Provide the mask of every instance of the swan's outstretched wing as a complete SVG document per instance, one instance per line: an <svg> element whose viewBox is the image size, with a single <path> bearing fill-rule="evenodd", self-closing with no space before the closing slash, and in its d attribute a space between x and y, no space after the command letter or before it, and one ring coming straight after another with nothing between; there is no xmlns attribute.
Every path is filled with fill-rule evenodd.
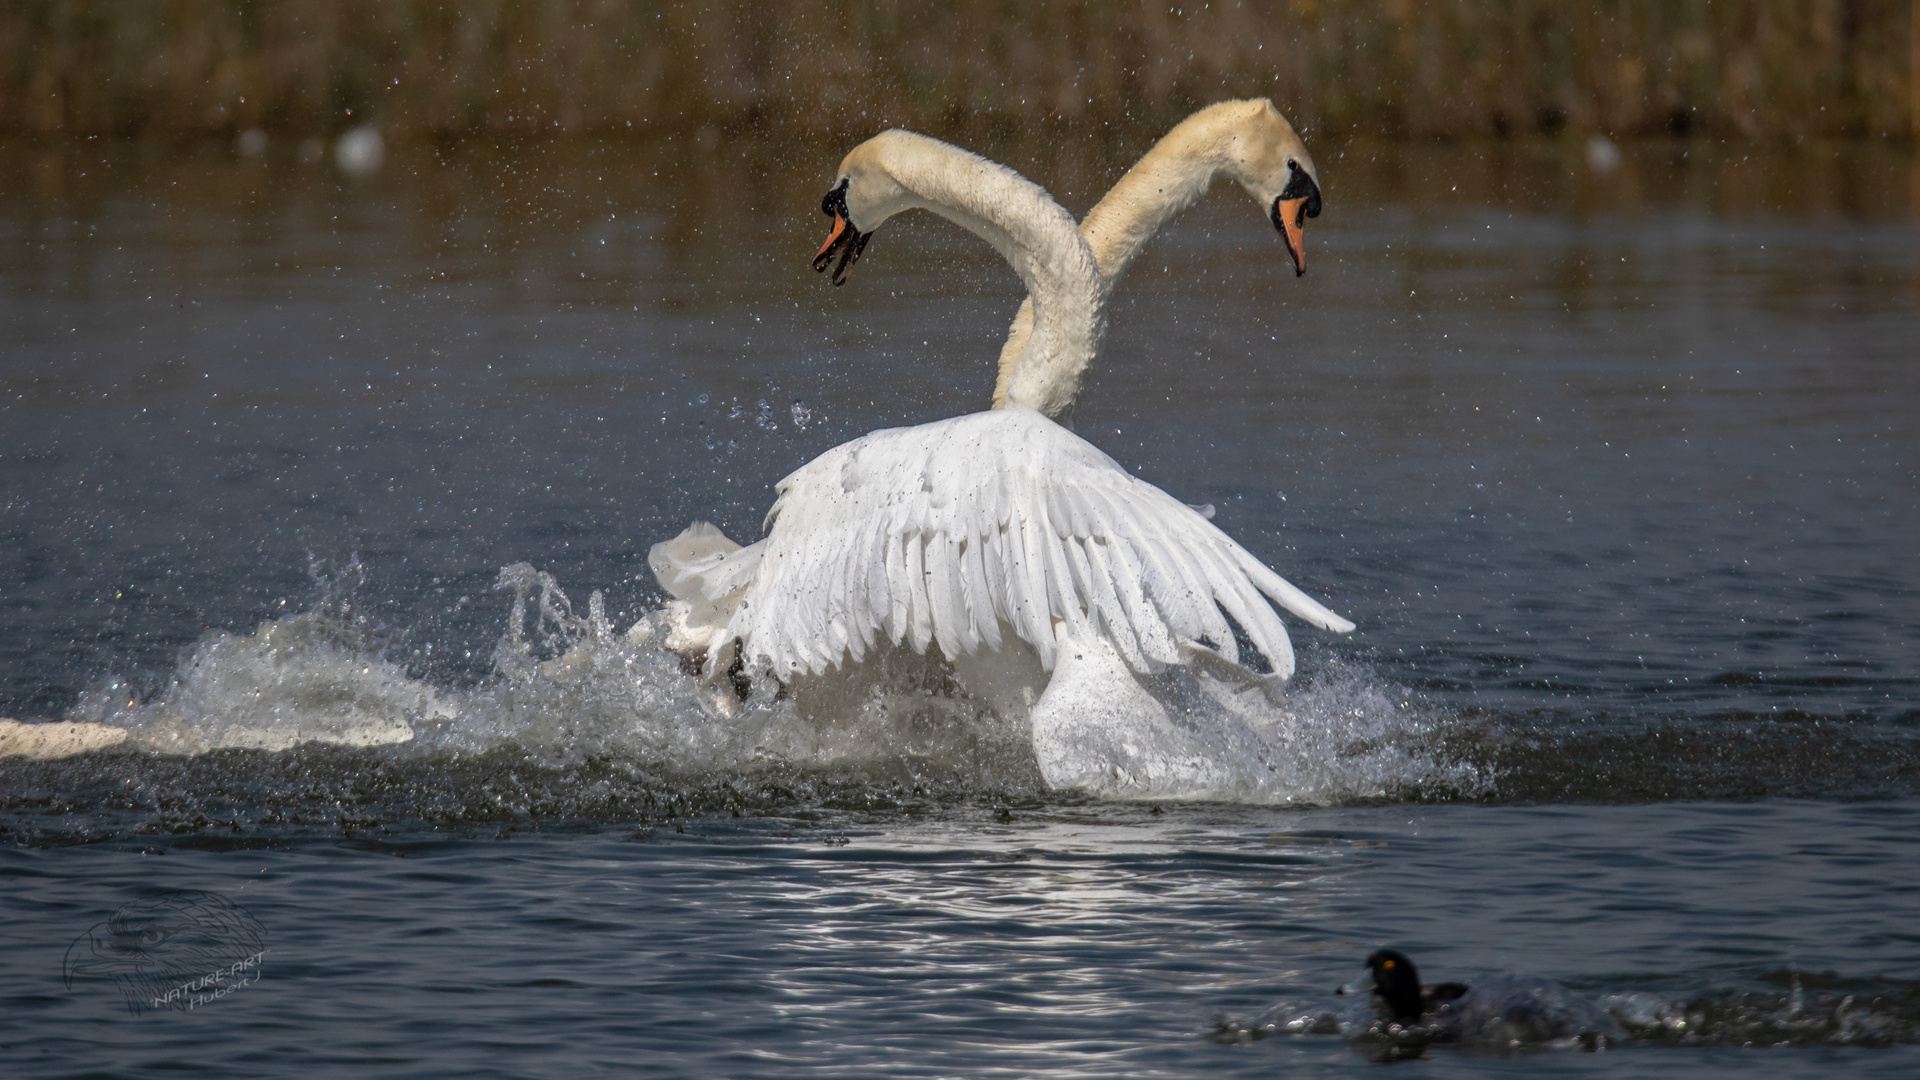
<svg viewBox="0 0 1920 1080"><path fill-rule="evenodd" d="M676 599L690 601L710 599L732 590L737 581L722 589L712 580L729 555L740 550L741 546L724 535L716 526L704 521L695 521L674 539L656 544L650 549L649 564L661 586Z"/></svg>
<svg viewBox="0 0 1920 1080"><path fill-rule="evenodd" d="M1131 476L1098 449L1035 412L1019 409L973 414L916 427L879 431L835 448L782 480L756 568L724 632L711 641L710 661L732 640L739 640L749 667L766 666L780 679L862 659L881 637L922 650L936 643L950 658L1000 646L1003 623L1037 650L1046 669L1053 669L1056 619L1071 633L1105 632L1132 668L1143 671L1182 662L1181 645L1204 640L1230 659L1238 656L1228 615L1283 677L1294 669L1287 633L1263 594L1311 624L1342 633L1354 627L1279 577L1196 512L1152 485Z"/></svg>
<svg viewBox="0 0 1920 1080"><path fill-rule="evenodd" d="M726 624L757 567L765 541L743 548L706 521L695 521L676 538L653 545L648 562L660 584L676 601L669 611L669 648L685 651L705 651Z"/></svg>

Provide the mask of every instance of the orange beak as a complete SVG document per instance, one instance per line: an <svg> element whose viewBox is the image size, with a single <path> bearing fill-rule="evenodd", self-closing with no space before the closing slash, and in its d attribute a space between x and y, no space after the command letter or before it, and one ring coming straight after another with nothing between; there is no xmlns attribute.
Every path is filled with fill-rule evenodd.
<svg viewBox="0 0 1920 1080"><path fill-rule="evenodd" d="M1272 222L1283 238L1298 276L1305 274L1304 219L1319 216L1321 208L1321 194L1315 180L1295 163L1290 161L1289 166L1291 173L1288 182L1276 198L1270 212Z"/></svg>
<svg viewBox="0 0 1920 1080"><path fill-rule="evenodd" d="M1308 197L1276 200L1273 218L1282 235L1296 270L1296 276L1304 275L1305 269L1304 234L1303 227L1307 212Z"/></svg>
<svg viewBox="0 0 1920 1080"><path fill-rule="evenodd" d="M829 254L835 246L849 226L846 218L836 213L831 233L813 258L813 266L816 271L824 270Z"/></svg>
<svg viewBox="0 0 1920 1080"><path fill-rule="evenodd" d="M846 199L849 181L844 178L822 201L822 212L833 218L832 230L826 240L813 258L812 265L816 272L824 271L833 264L832 282L836 287L844 284L853 264L857 262L872 234L862 234L852 225Z"/></svg>

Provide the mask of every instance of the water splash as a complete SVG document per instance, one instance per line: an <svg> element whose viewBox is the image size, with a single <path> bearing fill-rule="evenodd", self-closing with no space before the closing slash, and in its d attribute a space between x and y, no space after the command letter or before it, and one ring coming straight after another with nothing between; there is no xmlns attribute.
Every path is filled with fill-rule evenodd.
<svg viewBox="0 0 1920 1080"><path fill-rule="evenodd" d="M108 678L83 695L66 719L124 728L129 731L126 747L169 753L194 754L224 748L283 750L308 742L371 746L411 742L415 724L451 718L455 708L447 696L383 657L389 643L381 628L354 606L353 597L366 573L357 560L332 573L318 560L310 568L320 595L312 610L263 623L249 636L215 630L202 637L161 693L143 697L121 678Z"/></svg>
<svg viewBox="0 0 1920 1080"><path fill-rule="evenodd" d="M1404 688L1385 683L1359 665L1328 657L1301 681L1288 688L1286 707L1293 720L1287 737L1273 747L1269 777L1262 789L1270 802L1310 802L1327 804L1443 797L1472 799L1492 792L1495 778L1492 767L1451 750L1448 739L1460 726L1450 716L1424 706Z"/></svg>
<svg viewBox="0 0 1920 1080"><path fill-rule="evenodd" d="M995 798L1057 798L1040 776L1024 711L971 694L953 664L901 648L883 650L860 665L806 685L702 678L695 664L666 649L664 614L650 612L623 630L613 626L597 591L580 614L554 576L522 562L502 569L495 587L509 600L490 676L468 686L434 686L388 658L394 643L352 603L364 571L355 563L333 574L314 571L319 599L308 612L265 622L248 636L216 630L202 639L164 688L144 698L115 678L89 692L66 718L127 728L129 749L188 755L329 745L383 753L429 774L453 761L486 759L515 764L514 782L542 791L553 787L537 777L610 769L622 776L604 782L628 792L768 776L874 791L993 793ZM1149 787L1096 792L1104 796L1314 805L1478 793L1489 783L1484 767L1449 758L1439 737L1445 723L1357 668L1329 660L1281 703L1253 702L1178 671L1160 681L1179 752L1200 765L1192 776Z"/></svg>

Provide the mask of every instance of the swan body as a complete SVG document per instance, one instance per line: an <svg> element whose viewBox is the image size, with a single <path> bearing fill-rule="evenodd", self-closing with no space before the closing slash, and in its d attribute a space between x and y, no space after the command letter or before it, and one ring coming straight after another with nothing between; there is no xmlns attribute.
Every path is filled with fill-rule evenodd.
<svg viewBox="0 0 1920 1080"><path fill-rule="evenodd" d="M872 433L828 451L780 482L765 540L728 551L712 527L676 543L708 543L708 554L676 563L655 551L663 583L680 598L669 646L704 650L707 672L724 671L733 642L748 672L767 672L784 684L812 689L831 672L891 646L942 653L969 691L1003 715L1026 715L1041 776L1054 789L1078 788L1109 796L1224 790L1231 785L1204 740L1196 739L1170 714L1162 682L1169 668L1197 668L1208 675L1191 693L1208 695L1208 705L1247 717L1244 697L1274 705L1295 664L1291 641L1268 599L1315 626L1346 633L1351 625L1274 573L1191 508L1128 472L1079 436L1029 409L1006 409ZM1262 677L1243 668L1228 614L1272 666ZM701 621L729 601L732 615L723 626Z"/></svg>
<svg viewBox="0 0 1920 1080"><path fill-rule="evenodd" d="M1128 473L1104 453L1047 417L1069 407L1103 332L1108 278L1072 220L1044 191L1000 165L923 136L887 131L849 153L823 206L835 227L814 262L841 284L880 222L908 208L930 209L990 240L1030 290L1032 329L1006 383L1005 408L910 427L881 430L834 448L782 479L761 542L737 548L703 522L651 552L657 577L672 596L670 644L702 653L709 678L725 670L731 647L747 671L803 683L889 646L940 650L965 682L1008 708L1030 708L1036 756L1049 785L1126 792L1206 772L1205 753L1181 753L1166 710L1143 681L1174 668L1226 667L1271 689L1294 670L1291 643L1268 599L1314 625L1342 633L1354 627L1271 571L1192 508ZM1238 665L1235 624L1273 667L1265 681ZM1022 673L1036 670L1047 682L1039 694Z"/></svg>
<svg viewBox="0 0 1920 1080"><path fill-rule="evenodd" d="M1312 624L1343 632L1352 626L1279 577L1191 508L1128 472L1089 443L1030 409L1006 409L875 432L830 450L780 482L765 541L756 554L721 556L708 588L726 594L745 585L725 635L708 642L711 661L728 641L738 639L749 667L764 667L780 680L861 659L883 639L923 652L936 644L949 659L1003 647L1004 627L1037 651L1043 670L1054 669L1059 638L1104 637L1131 670L1146 673L1183 661L1182 646L1205 641L1232 661L1239 657L1223 608L1280 674L1291 674L1294 656L1285 630L1262 594Z"/></svg>
<svg viewBox="0 0 1920 1080"><path fill-rule="evenodd" d="M1320 194L1316 168L1301 139L1270 99L1224 101L1199 110L1162 137L1083 218L1078 230L1089 245L1110 292L1158 230L1200 199L1218 179L1238 182L1267 213L1286 244L1298 275L1304 273L1305 255L1301 230L1305 218L1319 216ZM1029 342L1034 313L1029 299L1016 315L1000 356L993 408L1005 408L1011 381ZM1059 419L1066 410L1048 413Z"/></svg>

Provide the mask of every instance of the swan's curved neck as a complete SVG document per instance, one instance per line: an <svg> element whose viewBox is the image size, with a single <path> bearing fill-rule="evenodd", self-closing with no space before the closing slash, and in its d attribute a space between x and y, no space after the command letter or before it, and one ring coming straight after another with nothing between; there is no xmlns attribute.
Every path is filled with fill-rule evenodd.
<svg viewBox="0 0 1920 1080"><path fill-rule="evenodd" d="M1271 107L1265 100L1228 102L1200 111L1176 126L1144 155L1086 215L1080 228L1110 286L1117 281L1162 226L1198 201L1218 178L1243 178L1242 164L1256 118Z"/></svg>
<svg viewBox="0 0 1920 1080"><path fill-rule="evenodd" d="M1079 228L1094 255L1109 292L1160 228L1203 197L1217 179L1229 178L1245 182L1244 163L1251 139L1261 134L1263 115L1273 109L1267 100L1221 102L1188 117L1157 142L1086 215ZM993 406L1011 404L1010 390L1029 340L1018 320L1002 352Z"/></svg>
<svg viewBox="0 0 1920 1080"><path fill-rule="evenodd" d="M943 142L894 130L863 143L842 164L841 175L850 179L847 200L853 227L867 233L893 214L912 207L930 210L983 237L1000 252L1023 281L1034 304L1034 329L1023 359L1010 374L1006 404L1057 416L1070 406L1104 333L1105 277L1072 218L1045 191L1012 170Z"/></svg>

